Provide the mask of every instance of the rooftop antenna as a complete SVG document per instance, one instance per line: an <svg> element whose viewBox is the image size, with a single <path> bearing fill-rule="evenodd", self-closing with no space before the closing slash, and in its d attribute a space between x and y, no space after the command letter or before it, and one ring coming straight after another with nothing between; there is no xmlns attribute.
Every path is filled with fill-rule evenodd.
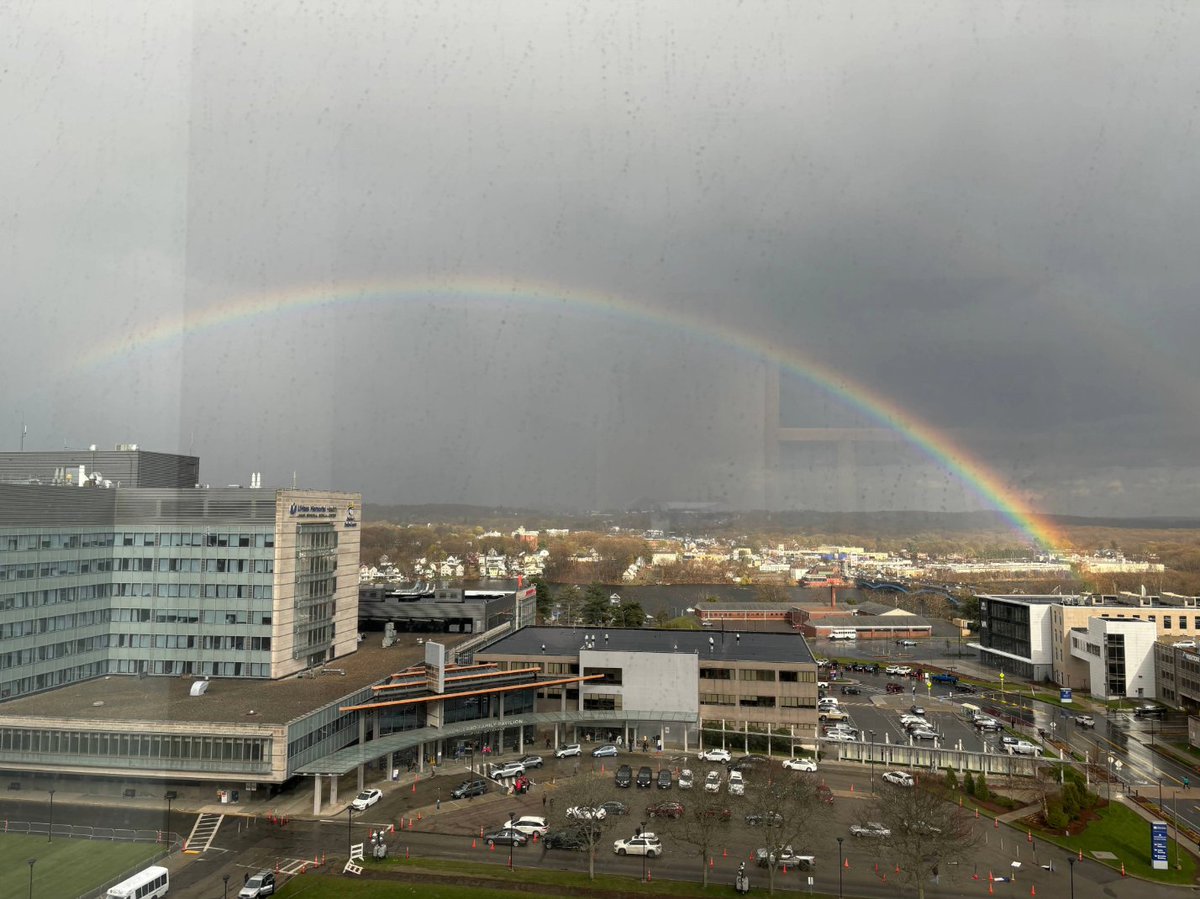
<svg viewBox="0 0 1200 899"><path fill-rule="evenodd" d="M24 448L24 442L27 432L27 428L22 411L21 416L21 422L20 445L20 451L23 452Z"/></svg>
<svg viewBox="0 0 1200 899"><path fill-rule="evenodd" d="M294 469L293 473L292 484L292 490L296 489L297 479L297 473Z"/></svg>

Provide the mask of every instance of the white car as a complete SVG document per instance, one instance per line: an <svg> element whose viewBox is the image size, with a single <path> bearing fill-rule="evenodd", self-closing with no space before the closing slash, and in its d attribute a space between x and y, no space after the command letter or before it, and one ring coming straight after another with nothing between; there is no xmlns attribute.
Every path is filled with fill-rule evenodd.
<svg viewBox="0 0 1200 899"><path fill-rule="evenodd" d="M555 750L555 758L577 757L581 756L581 748L580 744L566 744Z"/></svg>
<svg viewBox="0 0 1200 899"><path fill-rule="evenodd" d="M700 753L698 757L701 760L712 762L728 763L732 758L732 755L728 750L720 748L711 748Z"/></svg>
<svg viewBox="0 0 1200 899"><path fill-rule="evenodd" d="M492 779L499 780L516 777L525 773L526 769L524 765L516 761L497 766L493 768L490 775Z"/></svg>
<svg viewBox="0 0 1200 899"><path fill-rule="evenodd" d="M827 706L837 707L839 704L838 698L831 696L823 697L818 699L818 707Z"/></svg>
<svg viewBox="0 0 1200 899"><path fill-rule="evenodd" d="M790 770L808 772L814 772L819 769L815 760L806 758L791 758L782 762L784 768Z"/></svg>
<svg viewBox="0 0 1200 899"><path fill-rule="evenodd" d="M888 771L881 776L883 780L898 786L909 787L915 786L915 780L911 775L905 772L895 771Z"/></svg>
<svg viewBox="0 0 1200 899"><path fill-rule="evenodd" d="M588 821L591 820L602 820L606 817L607 811L601 807L574 806L568 808L565 814L568 819Z"/></svg>
<svg viewBox="0 0 1200 899"><path fill-rule="evenodd" d="M885 673L889 675L895 675L900 673L900 666L890 665L885 668Z"/></svg>
<svg viewBox="0 0 1200 899"><path fill-rule="evenodd" d="M705 779L704 786L705 791L714 793L719 792L722 782L721 774L717 771L713 770L708 772Z"/></svg>
<svg viewBox="0 0 1200 899"><path fill-rule="evenodd" d="M362 811L378 802L382 797L382 791L378 789L361 791L351 803L352 808L357 811Z"/></svg>
<svg viewBox="0 0 1200 899"><path fill-rule="evenodd" d="M904 676L911 674L913 669L909 666L905 665L896 666L895 674L899 675Z"/></svg>
<svg viewBox="0 0 1200 899"><path fill-rule="evenodd" d="M662 854L662 845L656 834L649 832L644 832L639 836L634 836L628 839L614 841L614 853L620 855L644 855L651 859Z"/></svg>
<svg viewBox="0 0 1200 899"><path fill-rule="evenodd" d="M728 790L731 795L743 795L745 791L745 784L741 771L734 770L730 772L728 782Z"/></svg>
<svg viewBox="0 0 1200 899"><path fill-rule="evenodd" d="M935 740L939 739L939 735L934 731L928 728L920 727L910 730L910 736L918 740Z"/></svg>
<svg viewBox="0 0 1200 899"><path fill-rule="evenodd" d="M543 838L549 830L545 818L538 816L522 816L515 821L509 820L502 826L515 830L528 836L531 836L536 833Z"/></svg>
<svg viewBox="0 0 1200 899"><path fill-rule="evenodd" d="M1074 721L1078 726L1090 728L1095 728L1095 719L1090 715L1078 715L1074 717Z"/></svg>
<svg viewBox="0 0 1200 899"><path fill-rule="evenodd" d="M685 768L681 770L678 779L677 784L680 789L691 789L694 784L694 779L693 772L689 769Z"/></svg>
<svg viewBox="0 0 1200 899"><path fill-rule="evenodd" d="M885 838L890 836L891 832L889 828L878 822L869 822L863 825L857 824L851 825L849 829L851 835L857 837Z"/></svg>
<svg viewBox="0 0 1200 899"><path fill-rule="evenodd" d="M856 742L856 737L848 732L841 730L833 730L822 735L821 739L830 742Z"/></svg>

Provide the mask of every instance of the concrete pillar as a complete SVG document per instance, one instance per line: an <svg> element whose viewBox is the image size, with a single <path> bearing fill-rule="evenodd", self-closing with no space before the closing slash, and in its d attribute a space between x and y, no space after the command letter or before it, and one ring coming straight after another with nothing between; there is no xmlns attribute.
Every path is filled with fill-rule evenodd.
<svg viewBox="0 0 1200 899"><path fill-rule="evenodd" d="M686 723L682 723L681 725L683 733L682 742L683 740L683 751L685 755L688 753L689 748L688 744L689 742L688 727Z"/></svg>
<svg viewBox="0 0 1200 899"><path fill-rule="evenodd" d="M338 801L338 789L339 775L333 773L330 777L330 806L336 806Z"/></svg>
<svg viewBox="0 0 1200 899"><path fill-rule="evenodd" d="M357 767L356 771L357 775L357 788L359 792L363 791L365 787L365 764L360 763Z"/></svg>
<svg viewBox="0 0 1200 899"><path fill-rule="evenodd" d="M423 742L418 745L418 773L425 774L426 744Z"/></svg>
<svg viewBox="0 0 1200 899"><path fill-rule="evenodd" d="M322 808L322 782L321 775L314 775L313 806L313 812L314 816L319 816Z"/></svg>
<svg viewBox="0 0 1200 899"><path fill-rule="evenodd" d="M392 776L393 771L395 771L395 752L394 751L387 753L387 761L386 778L390 780Z"/></svg>
<svg viewBox="0 0 1200 899"><path fill-rule="evenodd" d="M360 746L364 745L366 741L367 727L367 717L360 713L358 720L358 741ZM357 767L357 788L360 792L364 789L365 783L365 765L360 763Z"/></svg>
<svg viewBox="0 0 1200 899"><path fill-rule="evenodd" d="M524 727L518 727L518 751L522 756L524 753Z"/></svg>

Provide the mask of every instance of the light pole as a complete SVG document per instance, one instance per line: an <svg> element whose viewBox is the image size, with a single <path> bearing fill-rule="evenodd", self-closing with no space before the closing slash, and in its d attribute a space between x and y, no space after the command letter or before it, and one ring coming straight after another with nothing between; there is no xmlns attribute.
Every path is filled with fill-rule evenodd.
<svg viewBox="0 0 1200 899"><path fill-rule="evenodd" d="M1178 791L1173 791L1173 811L1172 816L1175 833L1175 864L1176 870L1180 870L1179 855L1179 833L1177 811L1177 807Z"/></svg>
<svg viewBox="0 0 1200 899"><path fill-rule="evenodd" d="M1074 885L1073 874L1076 861L1076 856L1068 856L1068 860L1070 867L1070 893L1071 899L1074 899Z"/></svg>
<svg viewBox="0 0 1200 899"><path fill-rule="evenodd" d="M870 776L870 791L872 796L874 795L873 776L874 763L873 752L873 747L876 735L876 731L872 730L868 730L871 740L871 748L868 750L869 754Z"/></svg>
<svg viewBox="0 0 1200 899"><path fill-rule="evenodd" d="M642 883L646 882L647 860L647 853L643 851L642 856L643 861L642 864L643 871L642 872ZM641 822L637 830L637 834L640 838L644 832L645 826L645 822Z"/></svg>
<svg viewBox="0 0 1200 899"><path fill-rule="evenodd" d="M169 791L165 793L164 798L167 803L166 840L168 845L168 852L170 852L173 842L171 836L171 804L177 796L176 791Z"/></svg>
<svg viewBox="0 0 1200 899"><path fill-rule="evenodd" d="M37 860L36 858L28 858L29 872L29 899L32 899L33 895L33 874L34 866Z"/></svg>
<svg viewBox="0 0 1200 899"><path fill-rule="evenodd" d="M837 839L839 855L838 869L839 873L839 899L842 899L843 895L843 837L839 836Z"/></svg>
<svg viewBox="0 0 1200 899"><path fill-rule="evenodd" d="M228 872L223 875L223 886L224 888L223 893L224 899L228 899L228 883L230 876Z"/></svg>
<svg viewBox="0 0 1200 899"><path fill-rule="evenodd" d="M509 819L509 846L510 846L508 866L511 872L513 868L513 848L515 844L515 825L517 818L515 812L510 812Z"/></svg>
<svg viewBox="0 0 1200 899"><path fill-rule="evenodd" d="M48 842L52 842L53 828L53 797L56 790L53 789L48 790L49 796L49 817Z"/></svg>
<svg viewBox="0 0 1200 899"><path fill-rule="evenodd" d="M349 805L347 808L348 816L347 841L347 859L349 860L351 856L352 832L352 827L353 805Z"/></svg>

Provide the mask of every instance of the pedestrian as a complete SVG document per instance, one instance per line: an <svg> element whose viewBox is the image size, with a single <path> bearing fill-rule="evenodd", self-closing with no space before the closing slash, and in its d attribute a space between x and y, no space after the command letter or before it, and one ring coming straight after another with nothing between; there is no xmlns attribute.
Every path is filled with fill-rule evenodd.
<svg viewBox="0 0 1200 899"><path fill-rule="evenodd" d="M544 813L545 813L547 806L547 797L544 793L542 799L543 809Z"/></svg>
<svg viewBox="0 0 1200 899"><path fill-rule="evenodd" d="M436 800L436 811L440 811L441 800L440 799L440 794Z"/></svg>

